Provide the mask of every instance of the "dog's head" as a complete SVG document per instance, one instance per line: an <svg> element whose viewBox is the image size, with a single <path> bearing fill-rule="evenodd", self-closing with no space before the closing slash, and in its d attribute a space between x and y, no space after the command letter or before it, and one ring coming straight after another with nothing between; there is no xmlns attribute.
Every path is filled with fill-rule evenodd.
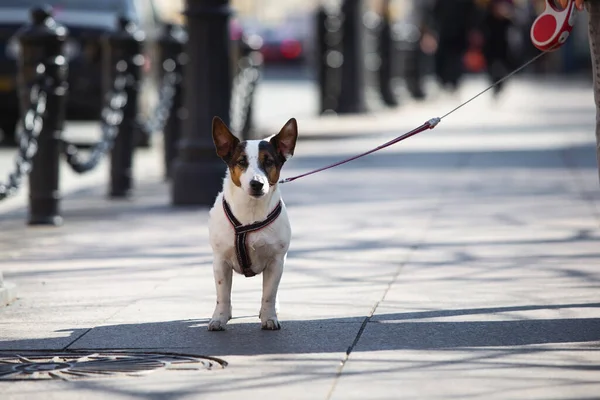
<svg viewBox="0 0 600 400"><path fill-rule="evenodd" d="M218 156L228 165L233 183L249 195L258 198L266 195L269 191L279 180L280 172L284 164L294 153L298 132L296 119L292 118L285 124L278 134L264 140L255 140L241 141L233 135L224 122L218 117L214 117L212 124L212 135Z"/></svg>

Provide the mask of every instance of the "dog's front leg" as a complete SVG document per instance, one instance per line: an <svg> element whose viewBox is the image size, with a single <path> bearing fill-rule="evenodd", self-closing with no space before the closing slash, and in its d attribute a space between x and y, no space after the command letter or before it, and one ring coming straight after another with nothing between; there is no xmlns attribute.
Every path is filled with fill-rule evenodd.
<svg viewBox="0 0 600 400"><path fill-rule="evenodd" d="M232 316L231 303L232 277L233 270L231 266L222 260L215 258L213 264L214 274L217 296L216 306L211 320L208 325L208 331L220 331L225 330L225 326Z"/></svg>
<svg viewBox="0 0 600 400"><path fill-rule="evenodd" d="M275 260L263 270L263 290L260 315L262 329L269 330L279 330L281 327L277 317L277 293L284 267L285 257Z"/></svg>

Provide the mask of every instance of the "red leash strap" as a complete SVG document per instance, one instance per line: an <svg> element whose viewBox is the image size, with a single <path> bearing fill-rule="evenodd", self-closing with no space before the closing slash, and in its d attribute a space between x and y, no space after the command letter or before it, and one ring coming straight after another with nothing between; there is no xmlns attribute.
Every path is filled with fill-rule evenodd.
<svg viewBox="0 0 600 400"><path fill-rule="evenodd" d="M300 175L280 180L279 183L287 183L303 177L307 176L329 169L336 167L383 149L397 143L426 130L435 128L441 119L439 118L433 118L413 130L395 138L373 149L344 160L335 163Z"/></svg>

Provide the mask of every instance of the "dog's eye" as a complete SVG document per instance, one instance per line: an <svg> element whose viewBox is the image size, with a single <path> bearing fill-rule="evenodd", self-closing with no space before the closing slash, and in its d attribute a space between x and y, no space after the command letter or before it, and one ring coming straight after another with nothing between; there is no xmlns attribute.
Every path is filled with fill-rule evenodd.
<svg viewBox="0 0 600 400"><path fill-rule="evenodd" d="M248 163L246 159L244 158L242 158L237 161L238 166L243 167L247 167L248 165Z"/></svg>
<svg viewBox="0 0 600 400"><path fill-rule="evenodd" d="M265 158L263 162L263 165L266 167L270 167L274 165L274 161L270 158Z"/></svg>

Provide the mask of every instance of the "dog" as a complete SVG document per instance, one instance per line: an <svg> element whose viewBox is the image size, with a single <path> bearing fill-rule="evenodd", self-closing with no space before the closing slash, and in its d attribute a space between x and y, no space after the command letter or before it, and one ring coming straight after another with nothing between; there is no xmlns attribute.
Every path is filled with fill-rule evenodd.
<svg viewBox="0 0 600 400"><path fill-rule="evenodd" d="M277 293L291 239L291 227L278 185L281 170L287 160L293 156L298 134L297 122L294 118L290 119L277 134L264 140L254 140L240 141L219 117L214 117L212 123L212 135L217 154L227 166L223 187L209 213L209 238L213 253L213 269L217 296L215 310L208 326L208 331L222 331L232 316L231 297L233 271L249 277L262 273L263 289L259 316L263 330L279 330L281 326L277 314Z"/></svg>

